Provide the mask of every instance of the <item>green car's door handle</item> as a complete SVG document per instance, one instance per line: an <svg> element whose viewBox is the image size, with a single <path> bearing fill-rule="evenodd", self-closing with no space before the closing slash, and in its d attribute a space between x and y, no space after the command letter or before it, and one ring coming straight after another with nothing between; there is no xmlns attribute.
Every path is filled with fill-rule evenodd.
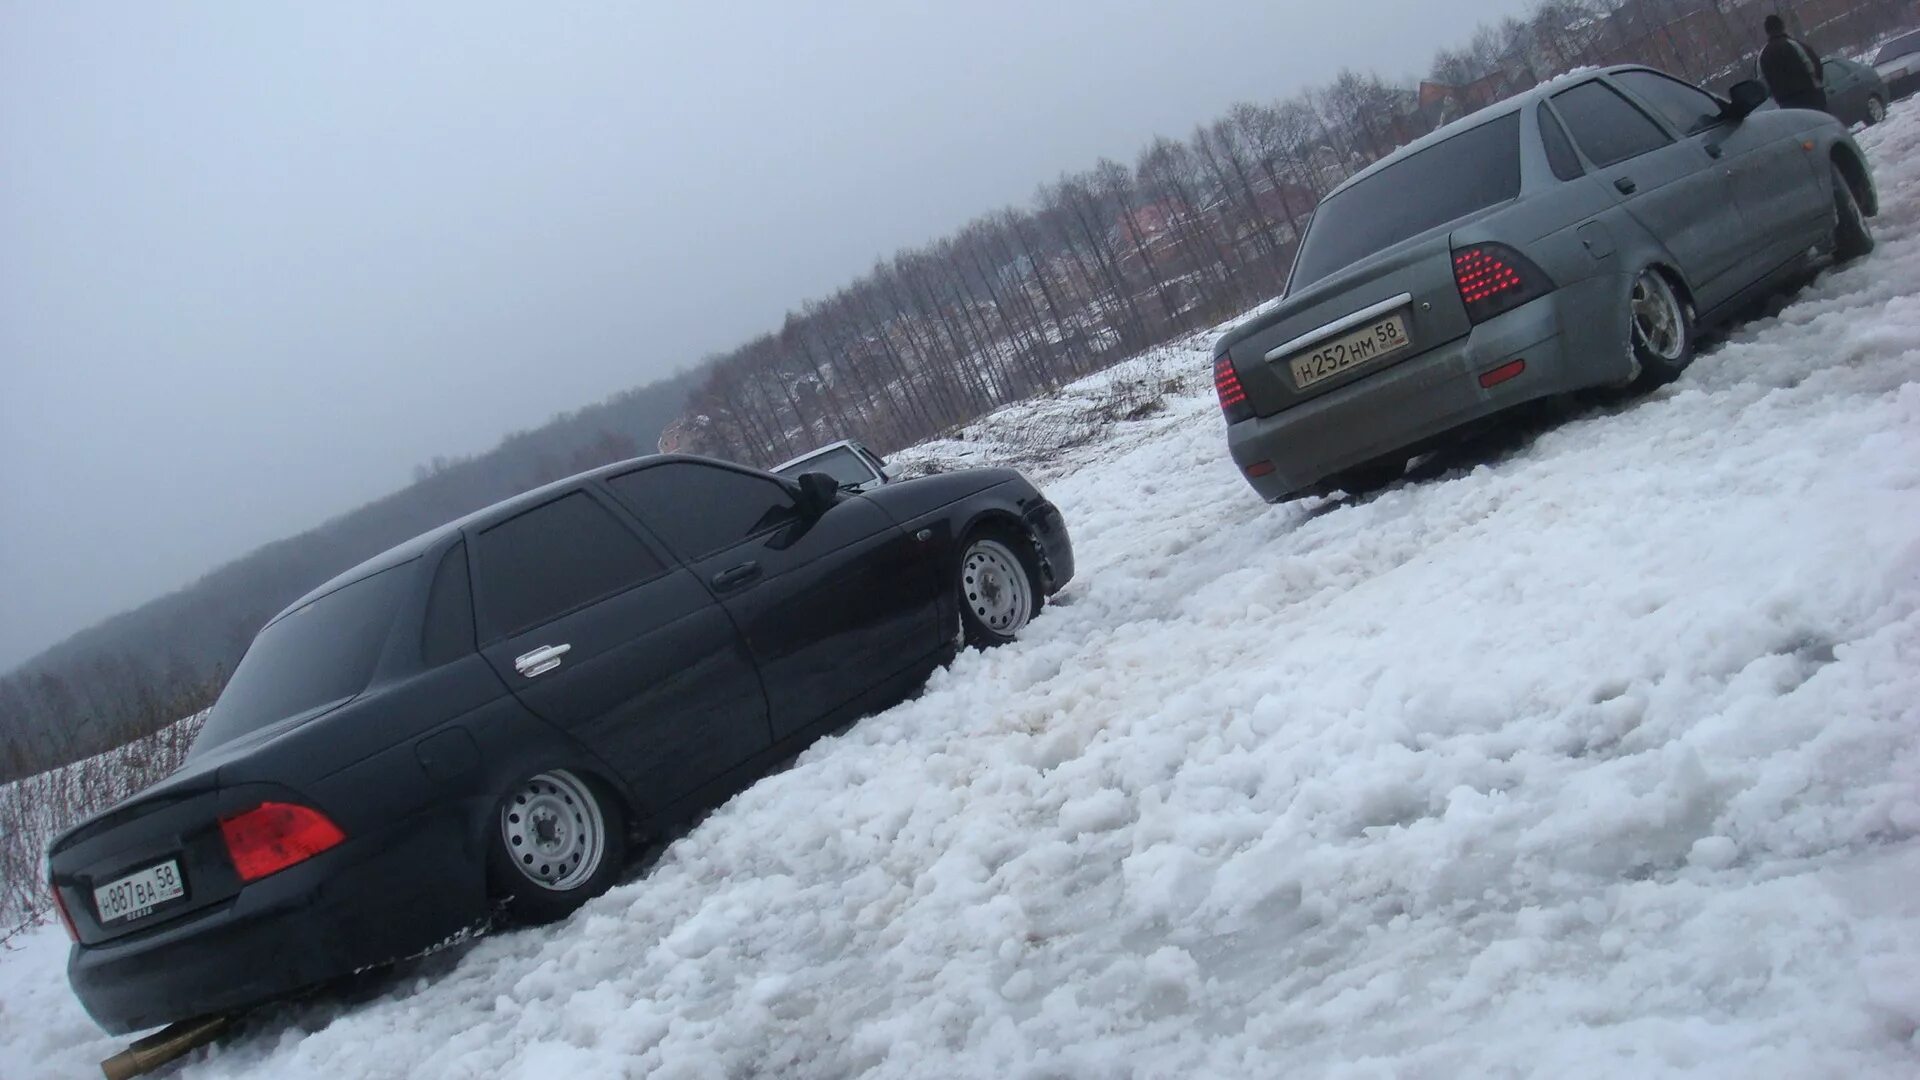
<svg viewBox="0 0 1920 1080"><path fill-rule="evenodd" d="M1624 194L1632 194L1637 190L1637 186L1631 178L1627 177L1620 177L1613 182L1616 188Z"/></svg>
<svg viewBox="0 0 1920 1080"><path fill-rule="evenodd" d="M1723 150L1721 146L1716 144L1709 144L1705 146L1706 153L1713 158L1718 159L1723 156Z"/></svg>

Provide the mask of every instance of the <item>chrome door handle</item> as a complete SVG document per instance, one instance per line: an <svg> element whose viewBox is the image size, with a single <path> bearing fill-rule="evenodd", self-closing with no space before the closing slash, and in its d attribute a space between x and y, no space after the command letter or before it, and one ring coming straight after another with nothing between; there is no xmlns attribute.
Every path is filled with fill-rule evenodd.
<svg viewBox="0 0 1920 1080"><path fill-rule="evenodd" d="M571 644L541 646L521 655L515 659L515 669L524 676L531 678L558 667L562 661L562 657L570 650Z"/></svg>

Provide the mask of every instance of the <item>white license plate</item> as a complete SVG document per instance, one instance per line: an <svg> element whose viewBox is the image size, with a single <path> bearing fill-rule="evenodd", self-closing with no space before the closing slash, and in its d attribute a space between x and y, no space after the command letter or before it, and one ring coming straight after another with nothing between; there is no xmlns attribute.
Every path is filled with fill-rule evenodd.
<svg viewBox="0 0 1920 1080"><path fill-rule="evenodd" d="M1402 350L1411 344L1406 328L1404 312L1395 312L1353 332L1327 341L1289 357L1286 361L1297 388L1303 388L1351 369Z"/></svg>
<svg viewBox="0 0 1920 1080"><path fill-rule="evenodd" d="M96 910L103 925L140 918L150 913L156 905L185 896L186 892L176 860L169 860L96 888L94 892Z"/></svg>

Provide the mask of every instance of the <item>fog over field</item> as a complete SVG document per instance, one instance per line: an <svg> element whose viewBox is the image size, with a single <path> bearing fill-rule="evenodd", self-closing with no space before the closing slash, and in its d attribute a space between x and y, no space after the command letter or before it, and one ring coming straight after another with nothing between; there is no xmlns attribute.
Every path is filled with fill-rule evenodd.
<svg viewBox="0 0 1920 1080"><path fill-rule="evenodd" d="M779 324L783 311L833 289L897 248L923 242L1105 154L1127 159L1155 132L1180 135L1239 99L1269 100L1352 64L1396 75L1422 71L1435 47L1519 2L1366 0L1353 4L890 5L551 8L447 1L394 8L236 4L144 6L0 3L0 444L0 670L96 620L184 583L218 563L400 486L419 462L483 450L506 433L677 370Z"/></svg>

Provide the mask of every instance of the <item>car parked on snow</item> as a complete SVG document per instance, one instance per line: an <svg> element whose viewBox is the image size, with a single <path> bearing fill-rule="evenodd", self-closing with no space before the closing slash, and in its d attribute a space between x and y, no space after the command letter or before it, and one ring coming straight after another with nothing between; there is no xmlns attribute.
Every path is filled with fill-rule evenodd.
<svg viewBox="0 0 1920 1080"><path fill-rule="evenodd" d="M1872 66L1840 58L1823 60L1824 86L1828 99L1828 111L1844 123L1874 125L1885 119L1886 103L1892 99L1888 84Z"/></svg>
<svg viewBox="0 0 1920 1080"><path fill-rule="evenodd" d="M1304 232L1282 302L1234 327L1214 345L1214 376L1234 461L1256 492L1271 501L1337 489L1364 490L1400 476L1409 457L1464 427L1526 402L1597 386L1651 387L1675 379L1690 361L1696 328L1734 313L1744 300L1782 283L1827 252L1844 260L1870 251L1877 196L1863 155L1841 124L1825 112L1767 109L1764 85L1743 81L1726 101L1650 68L1619 66L1561 78L1454 122L1372 165L1340 185L1321 202Z"/></svg>
<svg viewBox="0 0 1920 1080"><path fill-rule="evenodd" d="M776 466L770 472L795 479L807 472L821 472L833 477L844 489L864 491L891 481L894 477L883 459L861 443L853 440L842 440L821 447Z"/></svg>
<svg viewBox="0 0 1920 1080"><path fill-rule="evenodd" d="M1887 42L1877 50L1872 60L1875 70L1886 83L1892 100L1897 100L1913 94L1920 86L1920 29L1902 35Z"/></svg>
<svg viewBox="0 0 1920 1080"><path fill-rule="evenodd" d="M1008 642L1075 571L1071 543L1059 511L1015 471L983 468L909 480L854 495L820 472L792 480L700 457L658 456L607 466L502 502L387 551L310 592L262 628L218 699L180 772L55 838L48 852L51 892L72 936L69 981L94 1020L114 1033L240 1008L432 946L488 921L496 909L522 922L556 919L611 886L631 845L748 784L822 732L903 699L966 640L984 646Z"/></svg>

